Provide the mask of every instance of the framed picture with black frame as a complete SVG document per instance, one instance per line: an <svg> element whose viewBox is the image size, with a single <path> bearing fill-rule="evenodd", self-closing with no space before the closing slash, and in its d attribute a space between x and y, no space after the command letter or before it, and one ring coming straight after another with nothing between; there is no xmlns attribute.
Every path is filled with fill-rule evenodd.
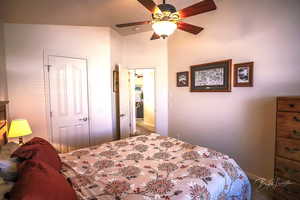
<svg viewBox="0 0 300 200"><path fill-rule="evenodd" d="M193 92L231 92L231 82L232 60L230 60L232 59L215 62L196 65L191 66L191 80L190 91Z"/></svg>
<svg viewBox="0 0 300 200"><path fill-rule="evenodd" d="M235 64L234 67L234 87L253 87L253 72L254 62L246 62L248 63L243 63Z"/></svg>
<svg viewBox="0 0 300 200"><path fill-rule="evenodd" d="M176 75L177 82L176 80L177 84L177 87L188 87L189 85L189 72L187 71L183 72L177 72L177 77Z"/></svg>

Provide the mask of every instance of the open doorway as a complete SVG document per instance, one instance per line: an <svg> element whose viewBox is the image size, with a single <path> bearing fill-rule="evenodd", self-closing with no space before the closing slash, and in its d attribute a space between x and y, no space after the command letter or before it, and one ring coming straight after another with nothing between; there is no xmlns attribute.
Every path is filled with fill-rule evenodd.
<svg viewBox="0 0 300 200"><path fill-rule="evenodd" d="M130 95L130 114L131 118L130 122L131 128L131 135L142 135L149 134L155 132L155 109L156 111L155 104L155 73L154 69L129 69Z"/></svg>

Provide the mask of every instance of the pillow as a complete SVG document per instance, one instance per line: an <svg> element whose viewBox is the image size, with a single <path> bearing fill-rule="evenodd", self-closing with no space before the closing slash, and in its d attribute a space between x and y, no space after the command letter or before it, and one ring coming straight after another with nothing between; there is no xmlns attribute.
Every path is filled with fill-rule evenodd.
<svg viewBox="0 0 300 200"><path fill-rule="evenodd" d="M57 152L51 144L45 140L41 138L33 138L33 139L23 145L16 150L12 155L12 157L16 157L22 160L29 160L42 161L48 164L58 171L60 171L61 170L62 164Z"/></svg>
<svg viewBox="0 0 300 200"><path fill-rule="evenodd" d="M77 199L75 191L67 181L64 176L47 164L41 161L28 160L23 162L19 167L19 176L17 181L9 194L9 199L12 200L75 200Z"/></svg>
<svg viewBox="0 0 300 200"><path fill-rule="evenodd" d="M0 155L0 159L3 160L8 160L13 152L19 147L19 145L13 142L10 142L6 144L2 146L1 145Z"/></svg>
<svg viewBox="0 0 300 200"><path fill-rule="evenodd" d="M34 138L24 144L25 145L30 145L37 144L48 145L52 147L52 145L46 140L42 138L38 137L34 137Z"/></svg>
<svg viewBox="0 0 300 200"><path fill-rule="evenodd" d="M17 168L17 164L18 164L17 158L10 158L12 159L4 160L0 160L0 177L4 179L2 180L9 181L15 181L17 177L17 172L18 172Z"/></svg>

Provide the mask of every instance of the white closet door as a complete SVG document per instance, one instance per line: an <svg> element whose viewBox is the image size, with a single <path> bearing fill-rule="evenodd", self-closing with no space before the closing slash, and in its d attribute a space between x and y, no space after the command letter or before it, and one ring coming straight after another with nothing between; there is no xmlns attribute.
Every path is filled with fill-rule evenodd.
<svg viewBox="0 0 300 200"><path fill-rule="evenodd" d="M59 152L66 152L83 147L89 146L90 142L89 128L88 99L87 70L87 65L86 60L54 56L49 56L49 82L51 119L52 135L52 142Z"/></svg>
<svg viewBox="0 0 300 200"><path fill-rule="evenodd" d="M130 121L129 102L129 72L127 68L121 67L119 69L119 86L120 106L120 137L122 138L126 138L130 136Z"/></svg>

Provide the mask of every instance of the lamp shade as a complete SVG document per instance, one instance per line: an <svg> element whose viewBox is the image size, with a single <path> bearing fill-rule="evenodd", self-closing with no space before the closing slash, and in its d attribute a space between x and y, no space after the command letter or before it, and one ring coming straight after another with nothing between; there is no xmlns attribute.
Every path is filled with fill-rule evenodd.
<svg viewBox="0 0 300 200"><path fill-rule="evenodd" d="M174 33L174 32L177 28L177 24L173 22L169 21L158 21L160 22L155 22L152 26L153 29L156 34L160 36L164 36L166 37Z"/></svg>
<svg viewBox="0 0 300 200"><path fill-rule="evenodd" d="M29 135L33 132L32 131L29 124L27 120L23 119L16 119L18 120L13 120L11 123L10 129L9 130L8 137L12 138L16 137L20 137L24 136Z"/></svg>

